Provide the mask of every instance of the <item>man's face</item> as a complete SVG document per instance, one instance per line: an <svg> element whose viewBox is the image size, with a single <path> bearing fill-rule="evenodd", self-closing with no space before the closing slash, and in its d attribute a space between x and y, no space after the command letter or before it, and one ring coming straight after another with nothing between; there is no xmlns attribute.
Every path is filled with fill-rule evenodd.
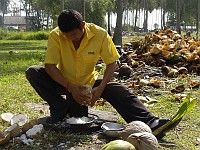
<svg viewBox="0 0 200 150"><path fill-rule="evenodd" d="M80 28L82 29L75 29L71 31L67 32L63 32L63 34L67 36L71 41L77 42L81 40L84 34L84 28Z"/></svg>

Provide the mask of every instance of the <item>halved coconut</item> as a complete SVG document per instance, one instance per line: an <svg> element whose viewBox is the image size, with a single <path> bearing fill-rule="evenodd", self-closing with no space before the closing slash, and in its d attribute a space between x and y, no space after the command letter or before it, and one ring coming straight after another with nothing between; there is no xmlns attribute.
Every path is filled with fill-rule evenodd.
<svg viewBox="0 0 200 150"><path fill-rule="evenodd" d="M23 126L28 120L28 116L24 114L16 114L18 115L14 115L11 119L10 121L11 125L15 124L16 122L19 126Z"/></svg>
<svg viewBox="0 0 200 150"><path fill-rule="evenodd" d="M10 122L11 119L14 115L13 114L8 112L9 113L5 113L1 114L1 117L4 121L9 122Z"/></svg>
<svg viewBox="0 0 200 150"><path fill-rule="evenodd" d="M21 134L21 130L19 125L16 123L14 124L7 129L6 131L10 132L10 137L12 138L20 135Z"/></svg>
<svg viewBox="0 0 200 150"><path fill-rule="evenodd" d="M7 144L5 143L9 142L10 138L10 132L0 132L0 145Z"/></svg>

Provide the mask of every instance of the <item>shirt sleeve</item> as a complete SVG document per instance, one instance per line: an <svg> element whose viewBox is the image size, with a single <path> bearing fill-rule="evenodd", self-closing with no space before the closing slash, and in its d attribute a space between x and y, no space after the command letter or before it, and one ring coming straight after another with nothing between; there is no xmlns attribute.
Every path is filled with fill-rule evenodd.
<svg viewBox="0 0 200 150"><path fill-rule="evenodd" d="M46 54L45 59L45 63L54 64L58 64L58 63L60 59L60 45L59 40L59 36L58 34L60 33L57 33L53 31L52 31L49 36L48 41Z"/></svg>
<svg viewBox="0 0 200 150"><path fill-rule="evenodd" d="M119 59L120 56L111 38L106 31L102 44L101 52L100 54L102 59L106 65L110 64Z"/></svg>

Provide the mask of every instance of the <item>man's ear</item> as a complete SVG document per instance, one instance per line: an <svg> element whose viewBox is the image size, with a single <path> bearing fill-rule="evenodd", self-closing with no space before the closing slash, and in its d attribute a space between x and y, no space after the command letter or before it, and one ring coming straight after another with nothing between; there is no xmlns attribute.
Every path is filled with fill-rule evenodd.
<svg viewBox="0 0 200 150"><path fill-rule="evenodd" d="M84 27L86 22L84 21L82 21L81 24L82 27Z"/></svg>

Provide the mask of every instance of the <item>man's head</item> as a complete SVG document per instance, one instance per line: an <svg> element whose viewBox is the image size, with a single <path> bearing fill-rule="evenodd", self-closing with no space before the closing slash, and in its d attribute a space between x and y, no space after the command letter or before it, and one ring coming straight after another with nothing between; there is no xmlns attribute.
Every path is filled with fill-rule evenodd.
<svg viewBox="0 0 200 150"><path fill-rule="evenodd" d="M67 32L71 31L75 29L81 29L82 27L82 25L83 19L81 14L75 10L69 9L70 10L65 10L59 15L58 20L58 25L59 29L63 32Z"/></svg>
<svg viewBox="0 0 200 150"><path fill-rule="evenodd" d="M59 28L63 33L64 34L71 40L74 41L80 41L82 38L84 34L84 28L83 28L85 24L85 22L84 22L81 14L75 10L69 9L71 10L65 10L59 15L58 20L58 26Z"/></svg>

